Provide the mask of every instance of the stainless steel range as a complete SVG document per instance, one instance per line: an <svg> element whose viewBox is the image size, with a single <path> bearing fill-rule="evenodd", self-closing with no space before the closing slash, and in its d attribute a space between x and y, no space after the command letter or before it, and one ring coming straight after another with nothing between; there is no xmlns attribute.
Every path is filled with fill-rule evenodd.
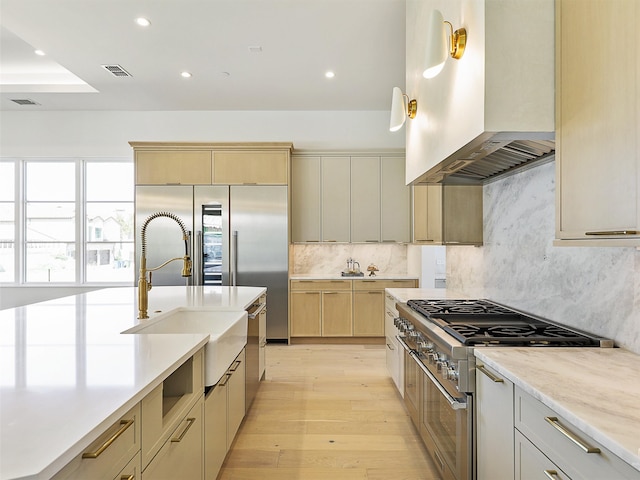
<svg viewBox="0 0 640 480"><path fill-rule="evenodd" d="M400 333L398 340L405 350L405 403L413 421L442 475L445 479L466 480L472 479L475 459L473 433L473 395L475 388L475 365L474 348L508 346L553 347L613 347L613 341L592 336L584 332L562 326L488 300L412 300L395 304L400 316L393 321Z"/></svg>

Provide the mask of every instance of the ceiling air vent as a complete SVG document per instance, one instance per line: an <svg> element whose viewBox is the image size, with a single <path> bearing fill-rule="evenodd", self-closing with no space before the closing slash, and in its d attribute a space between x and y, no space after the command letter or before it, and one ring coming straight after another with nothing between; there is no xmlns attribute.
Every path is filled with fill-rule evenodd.
<svg viewBox="0 0 640 480"><path fill-rule="evenodd" d="M132 75L125 70L119 65L115 64L110 64L112 65L102 65L102 67L108 71L113 75L117 77L132 77Z"/></svg>
<svg viewBox="0 0 640 480"><path fill-rule="evenodd" d="M40 105L40 104L32 100L28 99L12 99L10 100L20 105Z"/></svg>

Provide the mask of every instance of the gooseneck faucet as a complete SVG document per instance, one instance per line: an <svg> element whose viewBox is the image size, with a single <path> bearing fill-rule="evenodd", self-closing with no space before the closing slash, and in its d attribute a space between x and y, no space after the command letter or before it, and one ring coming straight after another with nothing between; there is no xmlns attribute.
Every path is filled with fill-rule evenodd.
<svg viewBox="0 0 640 480"><path fill-rule="evenodd" d="M148 291L152 289L151 272L158 270L175 260L180 260L184 261L181 276L186 277L191 276L192 264L188 250L188 245L189 235L181 219L172 213L166 212L158 212L151 215L144 221L141 231L141 251L140 270L138 283L139 319L144 319L148 318ZM182 231L185 244L185 255L182 257L175 257L154 268L147 269L146 264L146 228L151 221L159 217L166 217L176 221L179 225ZM147 280L147 271L149 275Z"/></svg>

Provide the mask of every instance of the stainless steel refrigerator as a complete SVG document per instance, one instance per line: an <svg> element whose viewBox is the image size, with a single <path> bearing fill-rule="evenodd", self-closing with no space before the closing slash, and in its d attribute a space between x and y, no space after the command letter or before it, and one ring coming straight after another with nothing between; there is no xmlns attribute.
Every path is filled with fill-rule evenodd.
<svg viewBox="0 0 640 480"><path fill-rule="evenodd" d="M138 272L141 252L141 226L152 213L167 211L178 216L190 233L189 247L193 262L193 275L187 279L181 277L182 262L173 262L152 274L152 285L221 285L262 286L267 288L267 339L272 340L286 340L288 336L288 197L286 186L136 186L136 272ZM174 257L181 257L184 253L184 243L179 225L168 217L158 217L149 222L146 229L146 255L148 268L153 268ZM150 301L150 311L154 308Z"/></svg>

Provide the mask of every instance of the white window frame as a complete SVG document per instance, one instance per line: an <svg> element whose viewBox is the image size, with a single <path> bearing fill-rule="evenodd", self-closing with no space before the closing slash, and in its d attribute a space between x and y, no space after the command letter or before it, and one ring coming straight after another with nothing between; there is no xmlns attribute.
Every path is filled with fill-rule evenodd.
<svg viewBox="0 0 640 480"><path fill-rule="evenodd" d="M39 287L44 286L103 286L107 287L124 286L134 286L136 279L133 269L130 281L104 282L87 282L86 277L87 258L86 211L87 198L86 191L86 165L90 163L128 163L133 164L133 159L127 157L121 158L68 158L64 157L56 158L41 157L31 158L0 158L0 162L14 163L15 183L15 207L14 226L15 230L14 259L14 268L15 276L13 282L2 282L0 285L11 286ZM27 263L26 252L26 203L26 167L28 163L43 163L48 161L57 162L75 163L75 200L76 215L75 220L75 247L76 251L75 266L75 282L26 282L26 267ZM131 181L132 193L134 190L134 179L132 174ZM130 203L135 206L134 196ZM131 244L135 245L135 237Z"/></svg>

